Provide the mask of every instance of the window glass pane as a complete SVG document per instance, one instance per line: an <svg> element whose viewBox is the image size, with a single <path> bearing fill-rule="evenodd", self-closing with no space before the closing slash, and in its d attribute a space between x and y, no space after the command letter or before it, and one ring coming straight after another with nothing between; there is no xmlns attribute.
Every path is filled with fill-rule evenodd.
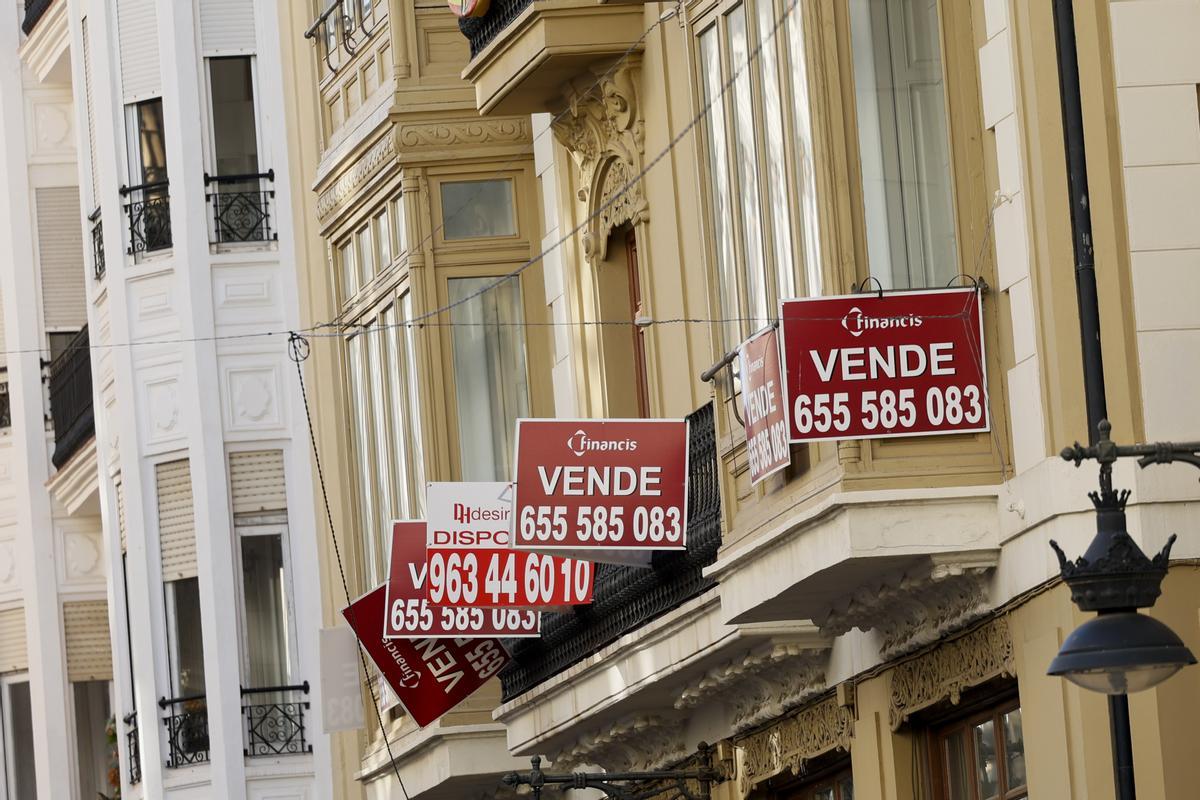
<svg viewBox="0 0 1200 800"><path fill-rule="evenodd" d="M749 53L744 6L738 6L727 18L731 70L740 70L732 85L733 116L735 123L735 151L737 168L744 254L744 272L748 314L752 318L748 328L743 328L743 333L763 327L768 318L764 260L762 247L761 206L759 196L755 117L752 103Z"/></svg>
<svg viewBox="0 0 1200 800"><path fill-rule="evenodd" d="M407 326L402 329L405 355L404 362L408 393L408 416L410 441L414 455L410 462L411 495L413 502L410 512L414 518L424 518L425 476L423 461L421 414L419 393L417 353L414 327ZM402 316L406 321L412 318L411 295L405 294L402 300Z"/></svg>
<svg viewBox="0 0 1200 800"><path fill-rule="evenodd" d="M33 740L30 688L28 680L7 685L7 707L5 711L5 731L7 735L5 745L8 750L8 797L36 800L37 794Z"/></svg>
<svg viewBox="0 0 1200 800"><path fill-rule="evenodd" d="M393 370L385 366L385 337L389 332L377 326L367 335L368 357L368 368L366 374L371 385L374 429L375 477L375 502L377 503L381 530L386 522L394 518L392 474L391 467L392 446L393 442L389 428L390 408L393 401L388 395L387 374ZM385 544L381 550L386 553L387 548Z"/></svg>
<svg viewBox="0 0 1200 800"><path fill-rule="evenodd" d="M776 277L776 299L795 297L795 283L791 241L791 225L787 193L787 182L782 102L776 45L779 36L771 36L775 23L774 3L769 0L758 0L756 5L757 13L758 40L763 42L758 61L758 71L764 106L765 126L767 183Z"/></svg>
<svg viewBox="0 0 1200 800"><path fill-rule="evenodd" d="M1023 735L1021 717L1021 710L1018 708L1003 715L1004 748L1006 763L1007 789L1011 790L1024 787L1027 782L1026 769L1023 750Z"/></svg>
<svg viewBox="0 0 1200 800"><path fill-rule="evenodd" d="M395 490L397 495L394 516L412 519L420 518L417 499L425 489L419 462L422 454L418 411L416 405L415 367L412 363L407 338L410 332L403 324L394 324L387 332L388 359L391 395L393 449L395 460ZM398 315L394 308L389 312L388 319L393 324L406 317L409 298L406 294L402 301L404 312Z"/></svg>
<svg viewBox="0 0 1200 800"><path fill-rule="evenodd" d="M835 800L834 788L832 787L825 787L815 790L812 795L813 800Z"/></svg>
<svg viewBox="0 0 1200 800"><path fill-rule="evenodd" d="M194 577L167 583L168 602L172 605L169 611L169 627L171 639L176 697L186 697L205 694L205 673L198 583L198 579Z"/></svg>
<svg viewBox="0 0 1200 800"><path fill-rule="evenodd" d="M909 0L849 0L865 219L871 273L888 289L943 285L957 273L949 149L936 3Z"/></svg>
<svg viewBox="0 0 1200 800"><path fill-rule="evenodd" d="M389 214L386 209L376 216L374 222L374 232L375 246L379 255L379 268L382 272L391 262L393 257L391 244L392 238L390 231Z"/></svg>
<svg viewBox="0 0 1200 800"><path fill-rule="evenodd" d="M972 800L972 794L970 790L969 781L970 768L968 762L969 756L965 730L958 730L944 739L946 764L947 768L946 778L949 800Z"/></svg>
<svg viewBox="0 0 1200 800"><path fill-rule="evenodd" d="M249 686L255 688L287 685L290 681L291 667L289 655L289 624L282 542L281 534L265 535L241 535L241 548L246 634L248 648Z"/></svg>
<svg viewBox="0 0 1200 800"><path fill-rule="evenodd" d="M348 35L354 31L356 27L356 20L355 22L356 12L353 0L342 0L342 10L343 22L345 29L345 33Z"/></svg>
<svg viewBox="0 0 1200 800"><path fill-rule="evenodd" d="M462 481L506 481L510 474L515 419L528 415L529 406L520 282L516 278L507 280L477 296L471 296L494 284L496 278L450 279L449 292L451 303L472 297L451 311Z"/></svg>
<svg viewBox="0 0 1200 800"><path fill-rule="evenodd" d="M375 268L374 249L372 245L370 228L369 224L356 233L356 253L358 265L358 273L359 285L363 287L367 286L375 276Z"/></svg>
<svg viewBox="0 0 1200 800"><path fill-rule="evenodd" d="M986 800L998 796L999 788L999 780L997 754L994 723L990 720L973 727L973 731L975 755L976 778L980 800Z"/></svg>
<svg viewBox="0 0 1200 800"><path fill-rule="evenodd" d="M847 776L840 779L838 784L839 795L838 800L853 800L854 796L853 789L853 781L851 776Z"/></svg>
<svg viewBox="0 0 1200 800"><path fill-rule="evenodd" d="M348 240L339 249L339 260L342 272L344 301L352 298L358 289L357 271L355 264L354 248L352 246L352 241Z"/></svg>
<svg viewBox="0 0 1200 800"><path fill-rule="evenodd" d="M348 342L348 369L350 382L351 402L354 418L354 435L358 469L359 501L368 580L376 580L382 576L382 561L377 545L380 535L373 486L373 472L371 446L372 433L370 392L364 372L364 338L371 334L360 334Z"/></svg>
<svg viewBox="0 0 1200 800"><path fill-rule="evenodd" d="M140 183L157 183L167 180L167 164L166 160L162 100L157 98L136 104L135 111L137 130L137 151Z"/></svg>
<svg viewBox="0 0 1200 800"><path fill-rule="evenodd" d="M441 184L443 236L446 240L457 239L516 235L516 229L511 180L493 180L446 182Z"/></svg>
<svg viewBox="0 0 1200 800"><path fill-rule="evenodd" d="M391 216L392 223L391 226L393 239L392 246L393 253L398 256L404 253L407 246L405 232L405 222L403 214L403 206L399 198L392 200L390 204Z"/></svg>
<svg viewBox="0 0 1200 800"><path fill-rule="evenodd" d="M805 281L804 289L807 296L820 296L822 289L819 255L819 237L811 112L803 24L804 4L797 2L791 12L788 21L788 35L794 139L793 145L796 168L797 191L800 202L798 213L802 223L801 227Z"/></svg>
<svg viewBox="0 0 1200 800"><path fill-rule="evenodd" d="M712 232L722 315L727 321L723 324L725 339L720 350L727 350L741 341L741 326L738 320L742 315L734 254L729 176L725 158L728 148L724 119L723 99L721 95L722 80L719 45L716 25L700 36L699 45L705 103L712 107L706 119L709 165L711 177Z"/></svg>
<svg viewBox="0 0 1200 800"><path fill-rule="evenodd" d="M116 764L115 744L110 746L106 730L110 714L109 682L105 681L83 681L71 683L75 724L75 747L78 784L81 798L106 797L114 788L109 781L109 763Z"/></svg>
<svg viewBox="0 0 1200 800"><path fill-rule="evenodd" d="M209 59L212 106L215 167L217 175L256 174L259 168L251 57L230 57Z"/></svg>

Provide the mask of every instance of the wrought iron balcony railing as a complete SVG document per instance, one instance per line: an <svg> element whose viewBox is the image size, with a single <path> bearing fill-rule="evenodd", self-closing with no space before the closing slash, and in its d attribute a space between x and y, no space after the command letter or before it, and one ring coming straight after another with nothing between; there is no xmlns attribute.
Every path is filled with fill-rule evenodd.
<svg viewBox="0 0 1200 800"><path fill-rule="evenodd" d="M247 739L244 754L248 757L312 753L312 745L306 740L306 727L305 712L309 710L311 704L306 700L296 700L295 695L301 693L305 695L309 693L309 682L296 685L241 689Z"/></svg>
<svg viewBox="0 0 1200 800"><path fill-rule="evenodd" d="M121 195L128 198L125 208L129 218L130 238L127 252L135 255L170 248L172 243L169 185L168 180L132 186L123 186L120 190Z"/></svg>
<svg viewBox="0 0 1200 800"><path fill-rule="evenodd" d="M30 35L38 23L52 4L54 0L29 0L25 3L24 16L22 22L22 30L27 36Z"/></svg>
<svg viewBox="0 0 1200 800"><path fill-rule="evenodd" d="M212 234L214 243L264 242L277 239L277 234L271 230L270 211L274 201L275 193L273 188L263 188L264 183L274 183L274 169L262 173L204 176L205 186L212 187L206 194L207 201L211 204L213 225Z"/></svg>
<svg viewBox="0 0 1200 800"><path fill-rule="evenodd" d="M103 279L106 271L103 232L100 207L97 207L88 218L91 224L91 231L94 265L94 278L98 281Z"/></svg>
<svg viewBox="0 0 1200 800"><path fill-rule="evenodd" d="M141 769L139 735L137 716L136 711L122 718L128 729L125 735L127 748L129 767L129 784L135 785L141 782Z"/></svg>
<svg viewBox="0 0 1200 800"><path fill-rule="evenodd" d="M171 698L160 698L159 707L169 712L162 720L167 733L168 753L166 765L169 769L209 762L209 735L206 702L206 695L194 695L189 697Z"/></svg>
<svg viewBox="0 0 1200 800"><path fill-rule="evenodd" d="M50 365L49 384L50 406L55 438L55 447L52 457L52 462L56 468L61 468L81 446L95 434L89 332L85 326Z"/></svg>
<svg viewBox="0 0 1200 800"><path fill-rule="evenodd" d="M514 660L500 675L504 702L534 687L599 650L616 639L675 608L714 585L713 579L703 577L703 569L714 562L721 542L717 452L712 403L707 404L690 415L687 551L655 553L650 569L626 566L597 565L592 605L573 607L571 611L543 614L542 635L537 639L513 639L505 642Z"/></svg>
<svg viewBox="0 0 1200 800"><path fill-rule="evenodd" d="M487 13L481 18L460 18L458 22L460 30L468 41L470 49L472 59L492 41L526 9L530 6L532 0L492 0Z"/></svg>
<svg viewBox="0 0 1200 800"><path fill-rule="evenodd" d="M0 429L4 429L11 428L12 423L11 416L11 404L10 400L8 379L6 366L0 366Z"/></svg>

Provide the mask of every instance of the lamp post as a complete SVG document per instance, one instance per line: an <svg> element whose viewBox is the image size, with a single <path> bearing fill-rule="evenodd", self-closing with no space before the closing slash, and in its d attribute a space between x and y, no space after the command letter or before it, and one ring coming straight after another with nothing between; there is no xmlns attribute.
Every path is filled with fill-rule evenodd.
<svg viewBox="0 0 1200 800"><path fill-rule="evenodd" d="M1175 536L1171 535L1163 549L1152 558L1145 555L1126 530L1125 506L1130 491L1112 488L1112 466L1119 457L1138 457L1139 467L1180 461L1200 467L1200 443L1163 443L1121 446L1110 440L1111 425L1103 419L1098 426L1099 440L1086 448L1078 443L1061 451L1062 458L1079 466L1084 460L1097 460L1100 465L1100 490L1089 495L1096 509L1097 533L1084 555L1071 562L1054 540L1049 543L1058 556L1063 579L1071 589L1072 599L1082 611L1097 611L1097 616L1069 634L1047 674L1061 676L1086 689L1109 695L1114 758L1114 773L1118 800L1134 800L1135 794L1127 694L1152 688L1185 666L1196 663L1195 657L1168 626L1137 611L1152 606L1160 594Z"/></svg>
<svg viewBox="0 0 1200 800"><path fill-rule="evenodd" d="M714 768L712 747L701 741L698 750L698 767L690 770L667 770L619 773L575 773L553 774L541 771L541 757L534 756L531 760L532 771L524 773L512 772L503 776L502 783L514 789L521 786L531 786L533 798L541 798L543 789L547 787L562 789L597 789L613 800L645 800L662 797L671 791L673 800L711 800L711 784L727 779L722 772ZM693 783L697 785L696 792L691 788Z"/></svg>

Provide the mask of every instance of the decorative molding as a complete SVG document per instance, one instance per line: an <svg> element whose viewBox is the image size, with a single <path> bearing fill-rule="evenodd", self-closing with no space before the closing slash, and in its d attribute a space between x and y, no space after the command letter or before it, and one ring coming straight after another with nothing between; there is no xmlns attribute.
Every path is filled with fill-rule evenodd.
<svg viewBox="0 0 1200 800"><path fill-rule="evenodd" d="M79 582L87 582L97 579L104 580L105 571L101 556L102 551L101 534L97 533L70 531L62 531L63 545L65 556L65 581L70 583Z"/></svg>
<svg viewBox="0 0 1200 800"><path fill-rule="evenodd" d="M940 639L986 614L990 609L989 586L990 576L998 561L998 552L990 550L947 556L933 556L920 566L862 586L834 606L819 622L822 632L835 638L856 627L864 631L877 630L881 640L881 657L886 660L901 656Z"/></svg>
<svg viewBox="0 0 1200 800"><path fill-rule="evenodd" d="M383 168L384 164L395 156L397 149L395 136L389 132L358 158L350 170L337 179L334 184L320 194L317 203L318 218L323 222L335 210L357 189Z"/></svg>
<svg viewBox="0 0 1200 800"><path fill-rule="evenodd" d="M551 125L556 138L572 154L579 171L579 200L586 204L586 215L590 220L583 234L584 255L593 265L606 258L608 238L614 228L627 222L641 223L648 219L649 208L642 180L629 185L643 169L645 132L639 93L641 56L632 56L615 70L603 64L593 67L593 74L601 75L599 82L582 92L571 86L566 93L566 113Z"/></svg>
<svg viewBox="0 0 1200 800"><path fill-rule="evenodd" d="M696 683L684 689L674 705L677 710L688 710L709 702L723 702L731 709L734 734L779 716L825 689L825 668L830 647L825 641L815 645L811 643L773 643L748 652L744 656L710 670Z"/></svg>
<svg viewBox="0 0 1200 800"><path fill-rule="evenodd" d="M480 144L529 142L531 138L529 118L502 118L494 120L453 121L425 124L402 125L399 130L400 145L406 149L437 148L468 144Z"/></svg>
<svg viewBox="0 0 1200 800"><path fill-rule="evenodd" d="M1001 676L1016 676L1014 653L1007 617L998 618L958 638L944 643L926 654L897 666L891 673L890 723L893 730L897 729L914 713L948 699L955 704L959 702L963 690Z"/></svg>
<svg viewBox="0 0 1200 800"><path fill-rule="evenodd" d="M671 718L655 715L643 715L628 718L609 726L601 733L582 737L571 746L554 756L552 762L556 772L568 772L582 765L591 765L607 771L649 771L677 764L691 754L694 748L685 741L685 728L681 718Z"/></svg>
<svg viewBox="0 0 1200 800"><path fill-rule="evenodd" d="M737 743L742 755L739 772L739 782L742 793L748 792L753 786L786 770L796 775L801 774L804 762L834 749L849 750L853 736L854 718L852 711L838 704L836 698L829 697L805 708L798 713L770 727L752 734Z"/></svg>
<svg viewBox="0 0 1200 800"><path fill-rule="evenodd" d="M282 410L278 401L281 389L278 368L272 365L263 366L227 367L225 371L226 393L227 431L259 430L283 426Z"/></svg>

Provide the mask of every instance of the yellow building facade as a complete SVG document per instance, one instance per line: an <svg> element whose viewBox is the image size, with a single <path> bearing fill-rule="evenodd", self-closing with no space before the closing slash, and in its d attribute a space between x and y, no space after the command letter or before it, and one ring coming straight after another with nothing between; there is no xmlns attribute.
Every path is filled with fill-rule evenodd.
<svg viewBox="0 0 1200 800"><path fill-rule="evenodd" d="M514 422L517 417L689 417L692 424L689 553L657 557L651 569L602 567L593 607L546 618L541 640L512 642L513 664L497 681L431 728L419 731L394 707L382 718L395 769L367 700L366 731L337 737L345 797L508 797L498 778L541 754L557 769L647 770L692 762L699 741L716 743L720 798L1093 798L1113 796L1112 763L1105 700L1044 673L1064 638L1088 616L1075 610L1047 541L1081 554L1094 533L1094 467L1074 468L1057 451L1087 436L1059 78L1051 4L1001 0L698 0L676 4L624 4L569 0L493 0L483 16L460 21L440 2L352 0L324 7L281 2L294 81L288 100L297 203L313 221L301 248L313 353L306 366L341 558L325 545L325 624L334 625L346 600L337 566L342 561L352 597L382 580L387 520L422 515L425 480L508 480ZM1189 43L1200 33L1200 2L1079 0L1075 8L1109 418L1118 441L1200 440L1188 399L1200 364L1197 260L1200 66ZM957 283L981 287L991 431L982 433L794 445L791 466L755 487L750 479L737 379L723 357L776 317L781 298L940 287ZM1130 490L1129 531L1149 554L1180 533L1156 615L1199 651L1200 541L1189 527L1200 493L1188 468L1117 464L1116 484ZM1138 793L1148 798L1189 798L1200 781L1187 727L1200 708L1200 671L1193 669L1130 699Z"/></svg>

